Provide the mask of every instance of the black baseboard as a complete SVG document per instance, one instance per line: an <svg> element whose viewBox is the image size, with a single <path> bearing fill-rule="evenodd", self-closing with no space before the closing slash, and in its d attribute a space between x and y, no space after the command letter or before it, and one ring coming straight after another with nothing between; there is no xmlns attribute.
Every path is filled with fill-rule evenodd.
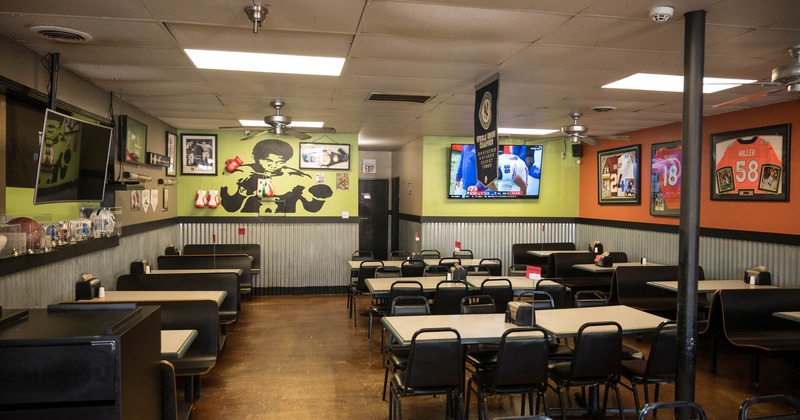
<svg viewBox="0 0 800 420"><path fill-rule="evenodd" d="M279 287L253 288L251 293L255 296L275 296L298 295L345 295L347 292L347 286L309 286L307 287Z"/></svg>

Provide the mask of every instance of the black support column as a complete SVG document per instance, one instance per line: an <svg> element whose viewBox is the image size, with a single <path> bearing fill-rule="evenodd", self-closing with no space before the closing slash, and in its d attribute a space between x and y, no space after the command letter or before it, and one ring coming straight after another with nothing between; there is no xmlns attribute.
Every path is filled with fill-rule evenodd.
<svg viewBox="0 0 800 420"><path fill-rule="evenodd" d="M678 333L677 378L675 399L679 401L694 401L695 391L697 343L697 288L699 248L700 194L702 147L703 83L704 67L705 11L693 11L685 14L684 69L683 121L681 190L679 240L679 280L677 322Z"/></svg>

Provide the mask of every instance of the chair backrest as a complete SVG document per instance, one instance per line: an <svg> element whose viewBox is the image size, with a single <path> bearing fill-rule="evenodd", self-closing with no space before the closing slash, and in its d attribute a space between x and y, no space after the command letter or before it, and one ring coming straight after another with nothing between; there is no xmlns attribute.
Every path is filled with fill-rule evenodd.
<svg viewBox="0 0 800 420"><path fill-rule="evenodd" d="M692 414L692 418L696 420L706 420L707 418L705 411L697 403L688 401L675 401L673 402L657 402L646 405L639 414L638 420L645 420L648 413L671 408L675 410L684 409L688 409Z"/></svg>
<svg viewBox="0 0 800 420"><path fill-rule="evenodd" d="M460 258L452 257L444 257L446 258L441 258L438 265L447 267L448 269L456 264L461 264L461 260Z"/></svg>
<svg viewBox="0 0 800 420"><path fill-rule="evenodd" d="M394 301L395 298L401 296L424 296L424 291L423 287L421 283L417 281L403 280L393 282L390 288L390 302Z"/></svg>
<svg viewBox="0 0 800 420"><path fill-rule="evenodd" d="M492 389L525 385L539 385L544 389L547 382L547 371L549 351L549 340L546 332L538 327L523 327L510 329L503 334L498 352L497 364L494 373Z"/></svg>
<svg viewBox="0 0 800 420"><path fill-rule="evenodd" d="M430 265L425 267L423 272L423 276L438 276L445 275L450 272L448 267L440 265Z"/></svg>
<svg viewBox="0 0 800 420"><path fill-rule="evenodd" d="M467 296L463 298L460 303L460 314L480 314L497 313L495 302L491 296L487 295L475 295L473 296Z"/></svg>
<svg viewBox="0 0 800 420"><path fill-rule="evenodd" d="M531 291L527 291L523 292L518 296L520 301L526 300L530 300L533 306L534 310L539 310L554 309L556 306L553 298L548 292L544 291L536 290Z"/></svg>
<svg viewBox="0 0 800 420"><path fill-rule="evenodd" d="M177 395L175 372L174 366L167 360L160 360L161 384L161 416L162 420L177 420L178 416Z"/></svg>
<svg viewBox="0 0 800 420"><path fill-rule="evenodd" d="M498 258L485 258L480 260L479 265L477 271L486 272L488 276L502 276L502 261Z"/></svg>
<svg viewBox="0 0 800 420"><path fill-rule="evenodd" d="M354 261L359 261L370 260L374 259L373 253L371 251L363 250L356 250L352 255L351 260Z"/></svg>
<svg viewBox="0 0 800 420"><path fill-rule="evenodd" d="M359 266L358 274L357 287L357 292L365 293L369 291L365 281L368 278L372 278L376 277L376 271L379 267L383 267L384 263L380 260L368 259L366 260L362 260Z"/></svg>
<svg viewBox="0 0 800 420"><path fill-rule="evenodd" d="M577 378L615 376L619 374L621 366L622 344L622 328L617 322L591 322L581 326L575 339L575 346L571 365L570 378Z"/></svg>
<svg viewBox="0 0 800 420"><path fill-rule="evenodd" d="M378 267L375 272L375 278L386 278L399 277L403 277L401 268L394 266L387 266L383 265L385 266Z"/></svg>
<svg viewBox="0 0 800 420"><path fill-rule="evenodd" d="M509 301L513 300L513 289L510 280L503 278L494 278L490 279L486 279L481 283L480 292L481 295L491 295L495 302L496 310L499 313L504 313L507 307Z"/></svg>
<svg viewBox="0 0 800 420"><path fill-rule="evenodd" d="M214 255L227 254L244 254L251 257L251 269L260 269L261 253L261 248L260 244L185 244L183 250L183 254L187 255L198 254L210 254Z"/></svg>
<svg viewBox="0 0 800 420"><path fill-rule="evenodd" d="M400 267L403 277L423 277L426 267L424 262L419 260L408 260L402 262Z"/></svg>
<svg viewBox="0 0 800 420"><path fill-rule="evenodd" d="M566 307L567 293L567 287L563 284L546 281L543 279L536 282L534 290L547 292L553 299L556 308L558 309Z"/></svg>
<svg viewBox="0 0 800 420"><path fill-rule="evenodd" d="M469 287L466 282L460 281L442 281L437 284L434 300L434 314L440 315L445 314L457 314L461 313L461 300L467 296Z"/></svg>
<svg viewBox="0 0 800 420"><path fill-rule="evenodd" d="M391 251L389 258L391 260L406 260L410 257L410 253L408 251L402 250Z"/></svg>
<svg viewBox="0 0 800 420"><path fill-rule="evenodd" d="M761 396L749 398L740 406L739 415L739 420L795 420L800 418L800 399L790 395L782 394L777 395ZM753 417L749 417L749 411L753 406L760 404L769 404L772 409L782 409L780 413L763 416ZM791 411L784 411L787 409Z"/></svg>
<svg viewBox="0 0 800 420"><path fill-rule="evenodd" d="M574 301L574 307L579 308L586 307L609 306L608 296L605 292L598 290L583 290L575 293L573 297Z"/></svg>
<svg viewBox="0 0 800 420"><path fill-rule="evenodd" d="M441 258L441 254L438 250L434 250L428 249L426 250L422 250L419 254L424 258Z"/></svg>
<svg viewBox="0 0 800 420"><path fill-rule="evenodd" d="M406 375L406 388L418 391L428 388L442 388L451 387L455 389L460 388L463 377L461 337L457 330L450 328L432 328L416 331L412 338Z"/></svg>
<svg viewBox="0 0 800 420"><path fill-rule="evenodd" d="M389 314L391 316L430 315L430 309L427 298L423 296L396 296L391 302Z"/></svg>
<svg viewBox="0 0 800 420"><path fill-rule="evenodd" d="M662 377L671 378L675 376L677 372L677 334L675 321L668 321L660 324L657 330L650 349L644 374L646 378Z"/></svg>
<svg viewBox="0 0 800 420"><path fill-rule="evenodd" d="M458 258L462 258L473 259L474 255L472 251L468 249L462 249L458 251L454 251L452 256Z"/></svg>

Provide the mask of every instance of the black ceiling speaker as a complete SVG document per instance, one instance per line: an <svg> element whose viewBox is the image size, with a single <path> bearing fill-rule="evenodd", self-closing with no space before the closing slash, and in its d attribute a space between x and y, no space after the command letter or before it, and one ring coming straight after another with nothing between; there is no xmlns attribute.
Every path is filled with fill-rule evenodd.
<svg viewBox="0 0 800 420"><path fill-rule="evenodd" d="M574 143L570 146L572 146L572 156L575 157L582 157L582 143Z"/></svg>

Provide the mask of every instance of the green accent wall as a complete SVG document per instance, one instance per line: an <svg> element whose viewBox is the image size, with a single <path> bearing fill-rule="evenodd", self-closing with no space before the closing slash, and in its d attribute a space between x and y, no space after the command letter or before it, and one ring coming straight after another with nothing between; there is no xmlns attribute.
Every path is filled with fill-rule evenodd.
<svg viewBox="0 0 800 420"><path fill-rule="evenodd" d="M34 188L24 188L8 187L6 190L6 213L9 214L30 217L41 222L79 219L80 207L98 208L100 204L96 202L78 203L66 203L42 204L34 206L33 202L34 192Z"/></svg>
<svg viewBox="0 0 800 420"><path fill-rule="evenodd" d="M351 134L313 134L311 139L301 141L291 136L270 134L251 140L241 141L242 131L192 131L178 132L178 179L177 198L170 197L170 205L177 205L178 216L202 216L281 217L303 216L340 217L343 211L349 212L351 218L358 215L358 171L359 165L357 135ZM296 212L276 212L278 204L272 199L261 199L258 213L240 211L241 207L232 204L239 198L231 198L226 205L239 209L230 212L222 206L214 208L195 208L195 197L198 190L218 190L221 196L224 187L230 196L239 190L238 182L247 178L252 172L248 164L254 164L253 147L263 139L277 139L289 144L294 154L286 161L283 175L273 177L272 182L276 194L282 194L295 189L301 197L295 202ZM218 175L183 175L181 171L182 147L181 134L217 134L218 150ZM349 155L350 169L298 169L300 164L300 142L307 143L333 144L337 150L336 144L350 147ZM239 156L245 163L239 172L229 173L225 171L225 162ZM341 173L347 176L347 189L342 189ZM326 188L319 188L323 185L330 188L330 197L324 197ZM306 207L313 208L320 205L318 212L309 211Z"/></svg>
<svg viewBox="0 0 800 420"><path fill-rule="evenodd" d="M579 201L577 192L579 187L579 167L568 150L566 160L561 160L561 154L564 149L563 142L555 141L537 143L529 140L528 144L543 144L542 173L540 199L479 200L449 199L447 181L450 168L450 145L456 143L471 143L474 139L467 137L423 137L423 216L507 217L577 217ZM501 144L521 144L523 140L505 140Z"/></svg>

